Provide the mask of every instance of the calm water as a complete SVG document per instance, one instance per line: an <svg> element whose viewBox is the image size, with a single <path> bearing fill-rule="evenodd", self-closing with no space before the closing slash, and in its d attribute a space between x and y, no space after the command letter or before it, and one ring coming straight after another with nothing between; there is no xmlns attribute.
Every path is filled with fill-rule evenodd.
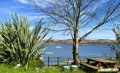
<svg viewBox="0 0 120 73"><path fill-rule="evenodd" d="M110 47L106 46L79 46L79 54L81 59L83 59L93 57L108 58L111 56L113 56L112 51L111 53ZM61 47L56 48L56 45L51 45L47 47L46 52L54 52L54 54L48 54L50 55L46 54L45 53L44 57L50 56L51 57L57 57L68 58L72 58L72 45L58 45Z"/></svg>

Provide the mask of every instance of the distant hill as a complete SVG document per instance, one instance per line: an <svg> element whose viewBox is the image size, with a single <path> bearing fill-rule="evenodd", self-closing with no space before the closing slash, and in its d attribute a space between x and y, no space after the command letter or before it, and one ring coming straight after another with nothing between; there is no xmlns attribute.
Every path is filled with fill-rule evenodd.
<svg viewBox="0 0 120 73"><path fill-rule="evenodd" d="M109 45L113 43L114 42L116 41L112 40L108 40L104 39L106 40L100 39L96 40L85 40L81 41L80 45ZM72 44L72 40L70 39L66 40L52 40L50 44L58 45L63 44Z"/></svg>

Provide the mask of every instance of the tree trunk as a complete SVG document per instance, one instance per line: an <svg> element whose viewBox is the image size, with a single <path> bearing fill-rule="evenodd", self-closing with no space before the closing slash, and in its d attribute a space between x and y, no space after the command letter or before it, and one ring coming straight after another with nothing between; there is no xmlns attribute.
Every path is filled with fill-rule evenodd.
<svg viewBox="0 0 120 73"><path fill-rule="evenodd" d="M78 65L79 65L79 57L78 50L79 46L78 37L78 24L75 24L74 28L74 32L73 45L73 61L74 59L73 64Z"/></svg>
<svg viewBox="0 0 120 73"><path fill-rule="evenodd" d="M78 41L78 37L74 37L73 44L73 60L74 60L73 64L78 65L79 63L79 59L78 48L79 44Z"/></svg>
<svg viewBox="0 0 120 73"><path fill-rule="evenodd" d="M116 59L118 62L119 65L120 63L120 51L117 51L116 54Z"/></svg>
<svg viewBox="0 0 120 73"><path fill-rule="evenodd" d="M74 31L73 44L73 60L74 60L73 64L78 65L79 65L79 56L78 52L79 44L78 36L79 28L78 23L79 25L80 12L80 10L81 0L77 0L79 1L76 1L76 11L73 13L75 13L74 16L75 16L74 21Z"/></svg>

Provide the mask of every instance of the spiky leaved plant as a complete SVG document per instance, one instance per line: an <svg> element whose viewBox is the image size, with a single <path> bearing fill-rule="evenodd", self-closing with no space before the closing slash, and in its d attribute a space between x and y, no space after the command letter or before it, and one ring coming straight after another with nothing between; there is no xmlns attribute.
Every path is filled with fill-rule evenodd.
<svg viewBox="0 0 120 73"><path fill-rule="evenodd" d="M1 46L0 55L0 60L2 63L15 64L13 65L18 64L20 64L25 67L27 68L30 60L33 59L34 59L34 55L39 51L37 50L43 49L47 43L52 39L50 38L47 40L43 42L43 40L47 35L50 32L44 28L41 27L42 23L43 25L42 21L38 22L40 23L36 25L33 29L34 30L31 30L27 20L25 17L21 17L20 20L16 15L12 18L12 22L8 21L7 21L4 23L3 24L1 23L2 26L0 32L0 37L1 35L0 42L0 48Z"/></svg>

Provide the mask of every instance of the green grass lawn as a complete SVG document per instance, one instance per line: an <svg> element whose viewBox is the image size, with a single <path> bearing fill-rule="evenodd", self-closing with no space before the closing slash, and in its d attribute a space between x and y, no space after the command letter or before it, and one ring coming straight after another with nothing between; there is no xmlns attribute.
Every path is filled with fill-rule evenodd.
<svg viewBox="0 0 120 73"><path fill-rule="evenodd" d="M43 69L42 73L87 73L81 70L75 71L67 71L65 72L61 70L63 69L59 68L47 68Z"/></svg>
<svg viewBox="0 0 120 73"><path fill-rule="evenodd" d="M65 72L61 70L63 69L59 68L47 68L47 67L40 70L40 68L38 72L37 70L32 68L27 70L26 70L23 68L19 68L15 69L14 67L11 67L7 65L1 64L0 67L0 73L86 73L84 71L80 70L72 72L69 71Z"/></svg>
<svg viewBox="0 0 120 73"><path fill-rule="evenodd" d="M43 69L36 70L35 68L31 68L27 70L24 69L26 68L17 68L11 67L8 65L0 64L0 73L89 73L91 72L86 72L82 70L74 71L66 71L66 72L61 69L63 68L59 67L53 67L55 68L51 67L53 68L44 67Z"/></svg>
<svg viewBox="0 0 120 73"><path fill-rule="evenodd" d="M24 68L20 68L14 69L16 68L5 65L1 64L3 65L0 65L0 73L36 73L35 69L33 69L25 70Z"/></svg>

